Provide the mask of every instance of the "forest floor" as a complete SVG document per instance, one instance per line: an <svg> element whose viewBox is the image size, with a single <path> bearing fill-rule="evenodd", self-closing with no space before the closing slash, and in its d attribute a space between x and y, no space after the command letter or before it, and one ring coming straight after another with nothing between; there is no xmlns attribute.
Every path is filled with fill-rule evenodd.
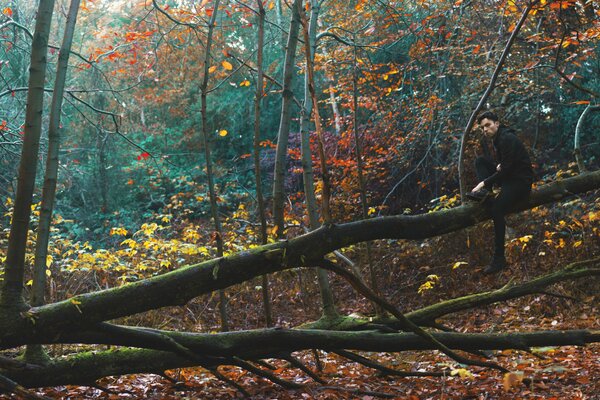
<svg viewBox="0 0 600 400"><path fill-rule="evenodd" d="M220 372L240 385L255 399L507 399L600 399L600 343L583 346L533 348L531 353L516 350L494 351L491 359L513 372L506 374L487 369L460 366L438 351L393 353L360 353L386 366L404 371L445 372L445 377L405 377L385 376L374 370L331 353L318 352L322 370L317 373L328 383L318 384L301 371L280 360L269 360L279 377L304 385L302 389L286 389L236 367L220 367ZM599 218L600 199L593 194L586 198L557 207L537 208L509 218L507 252L510 268L490 277L481 273L491 251L492 225L488 222L464 231L418 242L389 240L373 242L374 265L383 297L407 311L466 294L498 288L510 281L521 282L565 266L570 262L597 257L600 251ZM549 290L553 295L544 294L534 295L459 313L443 319L443 323L460 332L502 332L577 329L600 330L600 280L594 278L554 285ZM105 378L98 383L103 389L75 386L48 388L37 392L53 398L74 399L242 399L242 394L200 367L167 371L176 383L156 375L138 375ZM319 318L318 290L314 284L314 271L304 269L276 274L270 278L273 289L273 312L278 326L291 327ZM199 331L218 331L217 295L196 299L184 307L156 311L119 322L159 326L168 329ZM257 282L249 282L228 290L230 323L234 330L262 328L262 309ZM371 305L338 277L332 277L332 285L341 314L371 314ZM315 355L308 351L294 354L314 371L318 371ZM356 246L343 251L359 263L364 247ZM59 356L67 351L63 347L49 346L50 354ZM433 282L428 289L422 289L427 281Z"/></svg>

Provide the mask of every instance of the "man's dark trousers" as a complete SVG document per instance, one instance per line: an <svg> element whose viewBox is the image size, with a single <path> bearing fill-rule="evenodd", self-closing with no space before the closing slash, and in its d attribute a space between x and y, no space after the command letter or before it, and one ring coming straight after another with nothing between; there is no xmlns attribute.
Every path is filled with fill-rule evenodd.
<svg viewBox="0 0 600 400"><path fill-rule="evenodd" d="M506 227L505 216L516 204L528 197L531 190L531 184L528 179L518 178L504 178L499 183L501 188L498 197L491 202L490 209L494 224L494 230L495 238L494 243L495 247L494 254L494 259L504 258L505 233ZM478 157L475 162L476 175L480 182L492 175L496 172L496 164L490 159L486 157Z"/></svg>

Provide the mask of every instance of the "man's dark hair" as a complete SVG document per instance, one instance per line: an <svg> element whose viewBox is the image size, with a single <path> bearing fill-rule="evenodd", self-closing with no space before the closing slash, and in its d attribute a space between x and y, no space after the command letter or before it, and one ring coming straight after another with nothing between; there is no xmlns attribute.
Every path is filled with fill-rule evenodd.
<svg viewBox="0 0 600 400"><path fill-rule="evenodd" d="M499 121L499 119L497 115L494 112L490 111L485 111L477 117L477 123L480 124L483 119L488 119L494 122Z"/></svg>

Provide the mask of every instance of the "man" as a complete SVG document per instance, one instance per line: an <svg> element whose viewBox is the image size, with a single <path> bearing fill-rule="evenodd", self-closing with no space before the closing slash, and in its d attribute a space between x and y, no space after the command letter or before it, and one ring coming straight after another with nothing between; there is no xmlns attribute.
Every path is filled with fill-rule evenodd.
<svg viewBox="0 0 600 400"><path fill-rule="evenodd" d="M476 119L482 129L485 136L492 139L496 162L487 157L478 157L475 162L476 173L479 183L465 196L472 200L483 202L489 205L494 225L494 253L491 263L482 271L487 274L496 273L506 267L506 261L504 251L505 231L506 227L505 216L516 203L528 198L533 180L534 175L529 155L523 144L511 128L501 125L497 116L492 111L486 111ZM490 196L493 185L500 185L500 194L490 202L485 201Z"/></svg>

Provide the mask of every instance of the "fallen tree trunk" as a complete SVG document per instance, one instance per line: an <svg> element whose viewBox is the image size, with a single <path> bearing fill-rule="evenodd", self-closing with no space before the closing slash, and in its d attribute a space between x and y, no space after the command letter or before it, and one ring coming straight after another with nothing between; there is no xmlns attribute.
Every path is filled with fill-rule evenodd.
<svg viewBox="0 0 600 400"><path fill-rule="evenodd" d="M54 335L61 332L93 326L99 322L130 315L166 306L183 305L194 297L246 281L258 276L291 268L304 266L315 267L324 256L333 251L356 243L378 239L422 239L459 230L490 218L486 209L478 204L468 204L453 209L411 216L404 215L376 218L343 224L324 226L316 230L288 241L279 242L179 269L163 275L115 288L76 296L63 301L34 308L18 314L0 313L0 348L10 348L30 342L41 335ZM533 192L528 202L516 206L514 211L520 211L569 197L574 194L600 188L600 170L544 185Z"/></svg>
<svg viewBox="0 0 600 400"><path fill-rule="evenodd" d="M219 365L235 365L234 357L250 360L285 357L292 352L308 349L321 349L327 351L335 351L339 349L348 349L378 352L397 352L413 350L432 350L431 343L412 333L384 333L370 331L354 332L311 330L263 329L259 330L211 334L170 333L182 343L203 355L218 354L221 360L213 364L207 363L202 366L209 368ZM83 353L57 360L53 364L33 370L5 371L6 376L26 387L55 386L69 384L92 385L95 380L105 376L135 373L148 373L163 374L164 370L200 365L198 361L165 351L141 349L120 349L109 351ZM537 332L493 334L435 333L435 338L452 349L470 351L482 349L497 350L549 346L579 345L600 342L600 331L572 330L568 331L541 331Z"/></svg>

